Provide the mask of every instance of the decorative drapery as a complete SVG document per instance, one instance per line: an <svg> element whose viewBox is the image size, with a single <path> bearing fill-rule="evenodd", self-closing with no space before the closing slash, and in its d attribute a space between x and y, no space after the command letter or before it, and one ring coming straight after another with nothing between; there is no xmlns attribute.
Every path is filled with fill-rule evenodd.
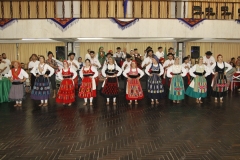
<svg viewBox="0 0 240 160"><path fill-rule="evenodd" d="M137 18L129 20L128 19L120 20L116 18L111 18L111 19L113 22L118 24L119 28L123 29L122 30L131 26L137 22L138 21L140 20Z"/></svg>
<svg viewBox="0 0 240 160"><path fill-rule="evenodd" d="M51 23L53 23L57 26L56 27L63 31L65 31L70 27L79 21L78 20L77 18L52 18L47 20Z"/></svg>
<svg viewBox="0 0 240 160"><path fill-rule="evenodd" d="M200 19L186 18L178 18L178 20L184 24L186 24L186 26L187 26L192 29L193 28L197 26L195 25L197 25L201 22L205 20L206 19Z"/></svg>
<svg viewBox="0 0 240 160"><path fill-rule="evenodd" d="M0 29L2 30L9 26L15 22L17 21L17 19L5 18L1 19L0 20Z"/></svg>

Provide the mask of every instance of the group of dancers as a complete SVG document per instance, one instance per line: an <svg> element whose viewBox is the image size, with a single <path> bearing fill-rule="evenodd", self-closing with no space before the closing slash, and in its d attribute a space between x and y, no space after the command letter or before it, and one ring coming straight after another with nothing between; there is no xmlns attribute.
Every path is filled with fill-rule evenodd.
<svg viewBox="0 0 240 160"><path fill-rule="evenodd" d="M228 88L226 74L233 67L222 60L223 56L219 53L216 63L210 51L206 52L206 56L198 58L198 63L191 67L186 56L183 60L183 64L181 64L180 59L172 53L168 53L168 59L164 61L149 48L146 52L146 56L140 68L134 54L126 54L124 63L120 65L118 60L120 53L113 54L109 53L105 54L104 60L100 62L94 51L89 51L89 55L84 62L78 61L74 59L76 53L69 53L69 59L62 62L63 67L59 70L53 58L52 60L53 53L48 51L48 58L46 61L44 56L40 56L38 62L35 56L29 64L32 85L31 98L42 102L38 105L44 107L48 106L48 100L50 96L51 85L54 92L53 98L56 98L56 102L65 105L71 106L76 98L76 89L79 97L84 99L84 105L88 105L88 100L90 101L89 105L93 105L93 98L97 96L96 88L99 83L99 77L105 77L100 91L100 94L106 98L106 104L109 105L111 99L113 99L113 105L116 105L116 99L119 94L119 76L124 75L126 83L126 98L129 104L135 103L144 98L144 93L141 85L140 80L146 73L147 79L147 95L151 100L151 104L159 104L159 100L167 97L175 103L178 103L185 98L185 94L196 99L196 103L203 103L201 99L211 95L214 97L216 103L220 97L220 102L223 102L223 98L227 93ZM21 64L17 61L12 62L13 67L7 75L12 84L9 95L9 99L16 101L15 107L21 107L24 94L24 88L23 84L29 77L25 70L21 68ZM56 75L61 81L58 91L55 94L56 86ZM79 79L81 79L81 84L78 86ZM208 80L210 76L210 82Z"/></svg>

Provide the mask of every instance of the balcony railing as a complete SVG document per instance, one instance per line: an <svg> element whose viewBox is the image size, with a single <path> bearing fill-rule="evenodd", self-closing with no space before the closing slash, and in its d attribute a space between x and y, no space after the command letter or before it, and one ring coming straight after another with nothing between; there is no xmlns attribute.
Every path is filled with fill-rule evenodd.
<svg viewBox="0 0 240 160"><path fill-rule="evenodd" d="M107 18L111 17L120 18L124 18L124 0L73 0L68 1L62 0L58 1L50 0L23 0L19 1L15 0L10 1L4 0L0 2L0 18L34 19L57 18L94 18ZM177 18L196 18L219 19L240 19L240 2L222 2L200 1L179 1L157 0L129 0L127 7L127 18L152 18L156 19Z"/></svg>

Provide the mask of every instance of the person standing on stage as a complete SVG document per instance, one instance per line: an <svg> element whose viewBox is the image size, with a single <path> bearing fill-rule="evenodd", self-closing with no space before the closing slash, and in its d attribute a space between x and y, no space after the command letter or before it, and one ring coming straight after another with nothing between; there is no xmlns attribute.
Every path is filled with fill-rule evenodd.
<svg viewBox="0 0 240 160"><path fill-rule="evenodd" d="M58 70L58 66L57 62L52 58L54 57L52 52L50 50L48 53L48 59L44 62L47 64L55 70L54 74L50 77L49 78L50 83L51 81L51 85L53 92L53 97L51 98L55 98L56 96L56 74L55 74Z"/></svg>
<svg viewBox="0 0 240 160"><path fill-rule="evenodd" d="M45 58L44 56L40 56L39 59L39 64L32 68L31 72L36 78L35 83L33 89L31 93L31 98L35 100L41 100L41 104L38 106L47 106L48 104L48 99L50 95L50 88L49 77L51 77L54 73L54 69L47 64L45 62ZM51 73L47 74L47 72L48 71Z"/></svg>
<svg viewBox="0 0 240 160"><path fill-rule="evenodd" d="M67 62L69 63L69 67L72 68L76 73L79 67L79 64L77 60L73 59L75 58L75 53L72 52L68 54L69 60ZM78 90L78 76L76 76L74 80L75 90Z"/></svg>
<svg viewBox="0 0 240 160"><path fill-rule="evenodd" d="M189 59L188 57L184 57L183 60L182 66L185 68L187 73L186 76L183 77L184 85L185 91L189 85L191 81L190 73L189 72L190 68Z"/></svg>
<svg viewBox="0 0 240 160"><path fill-rule="evenodd" d="M119 67L121 67L121 63L125 58L126 56L124 52L122 52L120 47L115 48L117 49L117 52L113 54L113 58L114 57L116 62Z"/></svg>
<svg viewBox="0 0 240 160"><path fill-rule="evenodd" d="M102 68L105 62L106 58L106 54L103 47L101 47L103 46L99 47L98 55L98 59L101 65L101 69Z"/></svg>
<svg viewBox="0 0 240 160"><path fill-rule="evenodd" d="M169 67L167 71L167 76L172 79L171 80L169 92L169 99L174 101L172 102L174 103L180 103L180 100L184 99L185 93L183 78L182 77L186 76L186 70L183 66L179 64L179 57L175 57L175 59L174 64L170 67Z"/></svg>
<svg viewBox="0 0 240 160"><path fill-rule="evenodd" d="M81 69L80 74L81 79L82 77L82 83L80 87L80 89L78 95L80 98L84 98L84 104L82 105L87 105L87 100L90 99L90 107L92 104L93 98L96 97L96 83L95 78L98 77L98 72L96 68L92 65L90 60L88 59L86 59L85 62L85 66Z"/></svg>
<svg viewBox="0 0 240 160"><path fill-rule="evenodd" d="M138 103L137 101L144 98L144 97L141 85L139 80L144 74L144 73L141 69L137 68L137 64L135 60L133 60L130 67L125 69L123 73L123 75L127 78L126 95L126 99L130 101L129 104L132 104L133 99L135 102L135 104L139 104Z"/></svg>
<svg viewBox="0 0 240 160"><path fill-rule="evenodd" d="M65 61L64 59L63 64L63 68L57 73L60 80L62 80L57 94L56 101L58 103L62 103L63 105L68 104L68 106L72 106L71 105L75 100L75 88L74 81L73 81L77 75L77 73L74 69L69 67L69 64L66 59Z"/></svg>
<svg viewBox="0 0 240 160"><path fill-rule="evenodd" d="M145 72L148 76L147 84L148 96L151 100L151 104L154 104L155 101L157 105L158 103L159 105L159 101L157 100L164 98L165 94L164 92L164 88L162 84L161 77L161 76L164 72L162 65L159 63L159 59L154 55L152 58L152 63L150 65L146 66Z"/></svg>
<svg viewBox="0 0 240 160"><path fill-rule="evenodd" d="M152 63L153 52L154 51L150 49L148 50L147 51L147 56L143 61L141 65L142 68L144 68Z"/></svg>
<svg viewBox="0 0 240 160"><path fill-rule="evenodd" d="M212 87L213 93L212 91L212 96L215 97L215 102L218 102L218 98L220 98L220 102L223 103L223 97L226 96L228 88L226 74L228 71L232 69L232 66L229 64L223 61L223 57L220 53L217 57L217 62L212 64L211 68L214 75L214 77L212 83Z"/></svg>
<svg viewBox="0 0 240 160"><path fill-rule="evenodd" d="M189 71L190 75L195 78L193 79L188 87L189 88L185 88L186 90L186 95L190 96L191 97L196 98L196 103L203 103L201 99L201 98L205 98L207 95L207 82L205 77L206 77L211 73L209 69L206 65L203 64L203 57L199 57L198 64L195 64Z"/></svg>
<svg viewBox="0 0 240 160"><path fill-rule="evenodd" d="M79 67L77 71L78 77L78 89L80 87L82 80L80 76L80 71L82 68L84 64L82 61L82 57L78 57L78 59ZM89 52L90 52L90 51L89 50ZM88 58L87 57L87 59L88 59Z"/></svg>
<svg viewBox="0 0 240 160"><path fill-rule="evenodd" d="M36 65L37 67L39 63L38 58L36 54L32 54L31 59L30 57L31 60L28 65L28 68L30 72L31 72L31 71ZM34 74L31 74L31 78L30 76L31 82L30 81L31 85L31 89L32 91L35 82L36 76L35 78Z"/></svg>
<svg viewBox="0 0 240 160"><path fill-rule="evenodd" d="M168 92L169 91L169 87L170 81L169 83L170 78L167 76L167 72L168 68L172 66L174 63L173 56L175 56L171 53L167 53L169 54L166 56L168 56L168 60L165 61L163 65L164 70L164 74L163 78L165 78L165 92Z"/></svg>
<svg viewBox="0 0 240 160"><path fill-rule="evenodd" d="M158 59L164 58L164 54L163 49L162 47L158 47L158 51L154 54L158 57Z"/></svg>
<svg viewBox="0 0 240 160"><path fill-rule="evenodd" d="M216 63L214 57L213 58L212 53L211 51L207 51L205 54L205 56L203 58L203 62L209 69L210 70L211 70L211 66L215 63ZM213 74L211 73L206 77L207 83L207 97L208 97L210 98L212 90L211 84L212 82Z"/></svg>
<svg viewBox="0 0 240 160"><path fill-rule="evenodd" d="M105 104L109 105L109 102L110 98L113 98L113 105L116 105L116 98L119 94L119 87L118 80L118 76L120 76L122 72L121 68L116 64L115 65L115 61L113 57L110 57L108 60L108 64L103 66L102 73L103 76L106 77L105 81L103 83L101 93L106 99L107 97L107 103Z"/></svg>
<svg viewBox="0 0 240 160"><path fill-rule="evenodd" d="M7 75L7 76L10 80L12 83L12 84L9 95L9 99L12 100L16 101L16 105L15 103L14 107L21 107L22 105L22 100L24 96L24 84L23 84L29 76L25 70L21 68L21 63L17 61L13 61L12 64L13 64L13 68L11 69Z"/></svg>

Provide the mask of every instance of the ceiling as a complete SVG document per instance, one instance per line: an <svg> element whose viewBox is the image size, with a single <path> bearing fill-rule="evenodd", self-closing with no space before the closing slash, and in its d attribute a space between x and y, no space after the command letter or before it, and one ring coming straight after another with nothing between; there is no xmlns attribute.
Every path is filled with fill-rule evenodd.
<svg viewBox="0 0 240 160"><path fill-rule="evenodd" d="M236 43L240 43L240 39L229 39L211 38L141 38L133 37L125 38L118 37L114 38L61 38L43 39L0 39L0 43L46 43L51 42L49 43L56 42L217 42Z"/></svg>

